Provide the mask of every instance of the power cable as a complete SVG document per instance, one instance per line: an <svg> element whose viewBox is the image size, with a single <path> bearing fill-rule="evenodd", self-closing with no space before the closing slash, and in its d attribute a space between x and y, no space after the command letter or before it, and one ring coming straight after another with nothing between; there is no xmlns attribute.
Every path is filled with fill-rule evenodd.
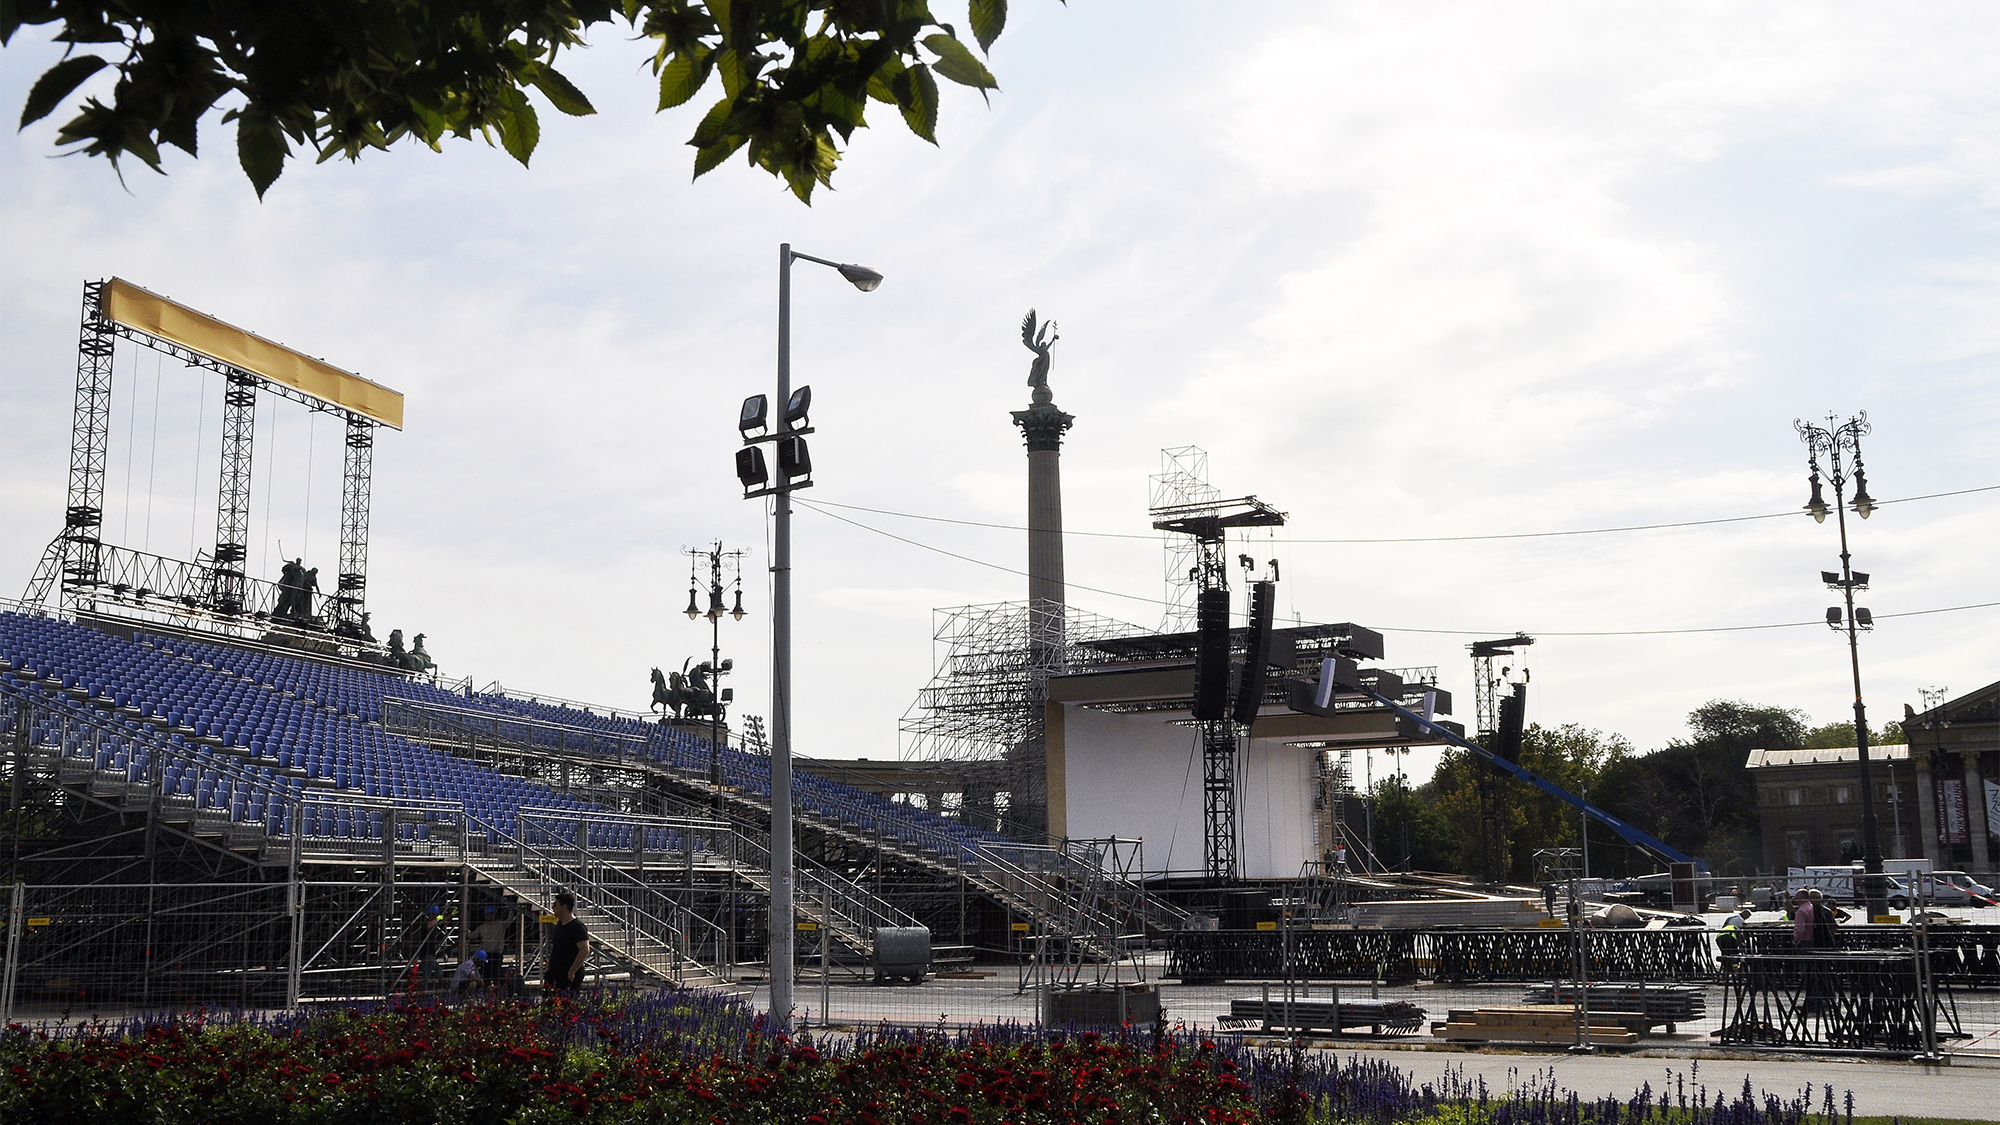
<svg viewBox="0 0 2000 1125"><path fill-rule="evenodd" d="M1802 510L1640 525L1548 531L1441 536L1356 538L1269 538L1274 543L1321 545L1368 545L1467 542L1594 535L1718 525L1774 519L1808 514ZM815 499L815 504L872 514L942 523L1015 531L1030 530L1022 525L959 519L847 504ZM2000 490L2000 484L1878 501L1875 507ZM1065 529L1064 535L1156 541L1159 534L1100 532Z"/></svg>
<svg viewBox="0 0 2000 1125"><path fill-rule="evenodd" d="M1824 624L1823 619L1752 625L1639 630L1564 631L1534 630L1533 635L1541 637L1585 637L1640 636L1737 632L1795 628ZM851 526L938 554L1021 577L1029 577L1025 571L965 555L877 528L823 509L823 501L807 501L794 496L794 502L802 507ZM1419 628L1411 627L1371 626L1375 631L1382 632L1490 637L1506 631ZM1877 620L1962 611L2000 606L2000 601L1874 615ZM1070 583L1069 588L1156 605L1172 605L1165 600Z"/></svg>

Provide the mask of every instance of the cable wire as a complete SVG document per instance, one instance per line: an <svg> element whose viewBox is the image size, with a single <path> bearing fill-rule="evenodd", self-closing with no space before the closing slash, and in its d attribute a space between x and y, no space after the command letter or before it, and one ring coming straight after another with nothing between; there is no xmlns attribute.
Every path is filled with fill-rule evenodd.
<svg viewBox="0 0 2000 1125"><path fill-rule="evenodd" d="M1443 536L1356 538L1269 538L1274 543L1334 545L1409 544L1526 539L1608 534L1739 523L1806 515L1804 509L1795 511L1638 525L1547 531ZM1027 531L1026 526L919 514L815 499L815 504L872 514L950 524L1016 531ZM1878 501L1875 507L2000 490L2000 484ZM1159 534L1084 531L1065 529L1064 535L1155 541Z"/></svg>
<svg viewBox="0 0 2000 1125"><path fill-rule="evenodd" d="M1534 630L1532 635L1540 637L1603 637L1722 633L1797 628L1824 624L1823 619L1751 625L1665 629L1569 631ZM793 496L794 503L803 508L854 527L912 546L966 562L1022 577L1029 577L1025 571L965 555L889 532L823 509L824 501L809 501ZM1388 626L1370 626L1379 632L1492 637L1508 631L1421 628ZM1877 620L1973 610L2000 606L2000 601L1874 615ZM1070 583L1070 588L1156 605L1172 605L1161 599ZM1233 616L1246 616L1233 610Z"/></svg>

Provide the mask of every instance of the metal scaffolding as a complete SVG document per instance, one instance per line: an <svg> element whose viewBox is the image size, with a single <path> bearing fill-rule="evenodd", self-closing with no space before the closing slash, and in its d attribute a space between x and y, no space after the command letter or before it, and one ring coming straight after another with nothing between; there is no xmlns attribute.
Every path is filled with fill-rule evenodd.
<svg viewBox="0 0 2000 1125"><path fill-rule="evenodd" d="M934 651L937 657L935 674L900 721L903 758L935 761L1000 759L1014 764L1010 815L1015 831L1024 825L1044 829L1046 801L1044 714L1048 678L1059 671L1102 661L1104 655L1086 647L1090 642L1145 634L1144 629L1067 606L1062 615L1035 611L1025 602L1006 602L935 610Z"/></svg>
<svg viewBox="0 0 2000 1125"><path fill-rule="evenodd" d="M1195 446L1161 449L1161 472L1151 478L1149 509L1179 508L1216 502L1221 495L1207 480L1208 459L1205 450ZM1177 632L1193 628L1195 594L1201 585L1196 570L1200 560L1199 544L1182 535L1166 531L1162 536L1165 559L1165 600L1167 604L1160 627L1162 632Z"/></svg>

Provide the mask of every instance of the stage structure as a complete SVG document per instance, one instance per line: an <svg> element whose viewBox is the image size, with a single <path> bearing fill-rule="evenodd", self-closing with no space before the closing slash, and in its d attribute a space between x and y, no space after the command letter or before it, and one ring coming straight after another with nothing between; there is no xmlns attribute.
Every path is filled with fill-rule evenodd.
<svg viewBox="0 0 2000 1125"><path fill-rule="evenodd" d="M1275 598L1275 578L1251 583L1252 604L1249 610L1252 633L1244 659L1243 683L1238 694L1246 706L1232 710L1228 638L1230 613L1226 535L1232 529L1283 526L1286 516L1253 496L1225 500L1212 500L1152 509L1154 529L1190 538L1196 545L1196 561L1190 576L1197 582L1196 621L1199 638L1192 713L1201 728L1204 807L1204 848L1208 877L1224 881L1237 877L1237 765L1243 731L1253 719L1265 663ZM1255 560L1245 555L1246 570L1255 570ZM1269 564L1275 577L1276 560Z"/></svg>
<svg viewBox="0 0 2000 1125"><path fill-rule="evenodd" d="M1528 674L1523 653L1518 660L1515 651L1534 644L1534 638L1518 633L1514 637L1475 642L1468 646L1474 662L1476 737L1481 744L1510 761L1518 761L1523 735ZM1498 883L1506 878L1508 843L1505 832L1507 795L1500 785L1499 770L1479 769L1477 784L1481 821L1480 874L1487 883ZM1496 669L1496 660L1510 660Z"/></svg>
<svg viewBox="0 0 2000 1125"><path fill-rule="evenodd" d="M1297 879L1312 864L1325 865L1329 812L1318 798L1326 760L1343 750L1435 744L1441 736L1417 728L1375 698L1341 697L1316 707L1312 685L1325 661L1335 660L1387 698L1448 715L1451 695L1435 686L1435 669L1356 669L1356 661L1382 659L1382 637L1352 622L1270 629L1261 639L1255 626L1228 629L1221 644L1230 663L1240 666L1259 654L1267 672L1263 683L1246 692L1240 681L1226 723L1245 712L1230 768L1236 835L1216 849L1208 834L1214 819L1209 792L1195 789L1196 772L1207 764L1206 724L1190 716L1204 678L1198 670L1205 640L1200 632L1140 634L1075 644L1068 667L1050 680L1046 720L1050 833L1079 838L1111 836L1144 840L1148 878L1218 884L1211 865L1217 852L1234 858L1236 880Z"/></svg>
<svg viewBox="0 0 2000 1125"><path fill-rule="evenodd" d="M403 396L399 393L114 277L85 284L64 527L50 543L23 596L25 603L42 606L59 597L63 609L128 616L161 616L226 632L261 630L299 638L336 638L358 648L373 648L365 607L373 452L376 427L402 428ZM115 348L120 339L222 377L224 384L215 546L203 557L182 561L109 542L104 539L104 495L111 417ZM256 405L260 391L339 418L345 428L338 573L325 613L315 613L303 566L282 585L247 573Z"/></svg>

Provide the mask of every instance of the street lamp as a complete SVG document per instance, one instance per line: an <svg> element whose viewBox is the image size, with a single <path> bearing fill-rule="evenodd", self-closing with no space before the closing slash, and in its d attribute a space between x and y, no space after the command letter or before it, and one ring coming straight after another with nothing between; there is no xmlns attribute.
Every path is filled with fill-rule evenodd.
<svg viewBox="0 0 2000 1125"><path fill-rule="evenodd" d="M791 635L790 492L811 486L811 462L804 435L809 434L810 387L792 390L790 383L790 290L792 261L801 259L833 268L863 293L878 288L883 275L870 268L794 252L787 243L779 247L779 290L776 403L779 414L773 426L769 404L759 394L744 400L738 426L746 445L736 456L737 474L748 498L773 497L772 583L771 822L771 900L769 916L770 1019L780 1029L788 1028L793 996L794 918L794 875L791 780ZM776 454L775 476L762 454L761 443L772 443Z"/></svg>
<svg viewBox="0 0 2000 1125"><path fill-rule="evenodd" d="M1873 626L1870 610L1854 606L1854 591L1868 588L1869 575L1852 570L1844 515L1850 508L1844 490L1851 474L1856 487L1851 509L1864 520L1872 513L1876 503L1868 494L1859 440L1871 431L1865 411L1843 421L1829 415L1824 427L1795 419L1795 428L1809 449L1811 496L1804 509L1822 524L1829 510L1822 493L1821 460L1823 456L1837 497L1831 507L1839 527L1841 572L1820 572L1827 587L1841 591L1845 605L1827 610L1828 625L1847 632L1854 694L1853 706L1862 804L1864 895L1870 919L1886 912L1886 896L1882 878L1882 856L1872 783L1868 730L1862 693L1858 656L1858 631Z"/></svg>
<svg viewBox="0 0 2000 1125"><path fill-rule="evenodd" d="M719 654L719 621L726 614L740 621L746 612L743 607L740 569L745 550L725 551L718 540L708 549L683 549L691 558L690 599L687 614L691 621L706 616L711 625L711 660L708 665L714 697L710 717L709 780L715 812L719 819L723 817L723 777L720 754L724 705L733 698L733 691L721 688L720 678L733 669L733 661L724 661ZM698 608L695 561L704 559L709 563L708 604L705 612ZM723 571L726 564L736 569L734 609L724 609Z"/></svg>

